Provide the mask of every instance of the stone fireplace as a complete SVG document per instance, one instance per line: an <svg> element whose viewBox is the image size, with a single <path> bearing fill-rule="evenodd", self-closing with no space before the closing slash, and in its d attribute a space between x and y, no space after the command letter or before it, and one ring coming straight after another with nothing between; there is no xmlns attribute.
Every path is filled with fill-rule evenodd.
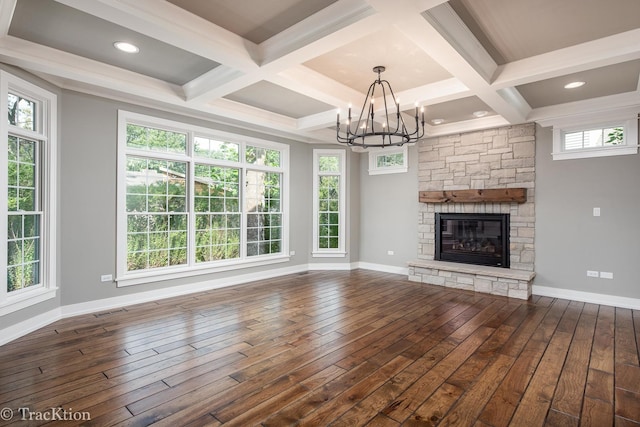
<svg viewBox="0 0 640 427"><path fill-rule="evenodd" d="M535 223L535 124L526 124L427 139L418 144L419 166L418 177L420 192L440 192L444 195L453 196L420 204L418 218L418 259L409 263L409 280L523 299L529 298L534 275ZM501 266L474 265L436 259L436 214L508 215L508 267ZM502 192L506 195L517 190L524 192L522 200L513 201L507 197L500 198L482 197L484 192ZM476 197L456 197L456 191L466 194L474 193Z"/></svg>

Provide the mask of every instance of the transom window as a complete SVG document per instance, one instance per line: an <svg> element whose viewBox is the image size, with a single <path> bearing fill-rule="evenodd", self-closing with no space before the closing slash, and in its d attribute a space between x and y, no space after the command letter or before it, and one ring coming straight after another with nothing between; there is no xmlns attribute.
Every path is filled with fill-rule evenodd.
<svg viewBox="0 0 640 427"><path fill-rule="evenodd" d="M553 136L554 146L553 156L554 160L558 160L631 154L636 154L638 150L637 123L636 117L630 118L625 118L592 117L587 120L574 123L565 123L554 125L554 132Z"/></svg>
<svg viewBox="0 0 640 427"><path fill-rule="evenodd" d="M5 314L54 297L56 292L55 273L55 183L56 143L55 139L56 99L55 95L0 70L0 81L2 104L0 110L5 118L0 126L2 135L0 143L0 170L5 171L0 177L0 227L8 232L0 250L0 274L7 280L0 290L0 315Z"/></svg>
<svg viewBox="0 0 640 427"><path fill-rule="evenodd" d="M119 200L124 209L119 210L118 227L118 284L125 285L154 281L160 273L165 277L181 277L268 262L280 262L288 259L287 222L288 145L215 132L211 130L120 111Z"/></svg>
<svg viewBox="0 0 640 427"><path fill-rule="evenodd" d="M369 149L369 174L372 175L396 173L403 173L408 171L408 150L406 145L399 147L394 147L374 149L376 148Z"/></svg>

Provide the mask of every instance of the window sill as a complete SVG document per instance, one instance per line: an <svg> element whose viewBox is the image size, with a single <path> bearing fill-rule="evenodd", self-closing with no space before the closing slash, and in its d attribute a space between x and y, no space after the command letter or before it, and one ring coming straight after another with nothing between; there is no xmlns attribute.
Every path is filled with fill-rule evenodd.
<svg viewBox="0 0 640 427"><path fill-rule="evenodd" d="M408 167L396 167L392 168L383 168L369 169L368 173L371 175L395 174L400 173L404 173L408 172Z"/></svg>
<svg viewBox="0 0 640 427"><path fill-rule="evenodd" d="M10 313L21 310L30 306L55 298L58 288L45 288L39 287L39 288L27 290L19 293L20 294L7 296L6 301L0 305L0 317Z"/></svg>
<svg viewBox="0 0 640 427"><path fill-rule="evenodd" d="M248 261L244 260L240 262L237 261L217 264L198 265L193 267L179 267L139 273L129 273L117 278L116 277L117 287L123 287L168 280L177 279L221 272L281 263L290 261L290 256L286 255L276 255Z"/></svg>
<svg viewBox="0 0 640 427"><path fill-rule="evenodd" d="M638 154L638 146L636 145L628 146L630 145L622 145L618 146L612 146L605 148L582 149L573 151L552 152L553 160L561 160L576 159L611 156Z"/></svg>
<svg viewBox="0 0 640 427"><path fill-rule="evenodd" d="M318 251L314 251L313 253L312 251L312 257L317 258L333 258L346 257L347 252L340 251L322 252Z"/></svg>

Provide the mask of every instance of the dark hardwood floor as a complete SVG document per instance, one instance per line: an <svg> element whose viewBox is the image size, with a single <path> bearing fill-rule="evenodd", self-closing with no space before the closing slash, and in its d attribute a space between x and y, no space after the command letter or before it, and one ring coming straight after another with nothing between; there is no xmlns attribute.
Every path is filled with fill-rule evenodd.
<svg viewBox="0 0 640 427"><path fill-rule="evenodd" d="M0 348L0 408L5 419L13 412L13 418L0 425L41 425L49 422L38 418L58 418L47 425L139 426L153 424L171 426L235 425L382 426L449 426L640 426L640 311L535 296L528 302L408 282L404 276L358 270L350 272L310 272L61 320Z"/></svg>

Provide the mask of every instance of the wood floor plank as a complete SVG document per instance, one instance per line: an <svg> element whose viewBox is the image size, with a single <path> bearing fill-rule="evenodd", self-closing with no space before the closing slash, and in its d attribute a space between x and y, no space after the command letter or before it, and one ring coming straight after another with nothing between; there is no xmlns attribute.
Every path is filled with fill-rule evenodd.
<svg viewBox="0 0 640 427"><path fill-rule="evenodd" d="M389 417L399 422L404 422L436 389L440 387L449 376L491 335L494 329L482 327L478 329L437 364L433 368L414 383L397 399L402 402L399 406L395 406L385 413Z"/></svg>
<svg viewBox="0 0 640 427"><path fill-rule="evenodd" d="M449 383L445 383L435 391L411 416L403 425L411 426L430 425L434 425L440 422L462 395L464 390Z"/></svg>
<svg viewBox="0 0 640 427"><path fill-rule="evenodd" d="M615 388L615 415L635 422L640 423L640 393L636 393L618 388Z"/></svg>
<svg viewBox="0 0 640 427"><path fill-rule="evenodd" d="M640 358L640 310L633 310L632 313L636 338L637 353L639 358Z"/></svg>
<svg viewBox="0 0 640 427"><path fill-rule="evenodd" d="M608 427L614 425L613 412L613 407L609 404L599 400L586 397L583 405L580 422L580 426L591 427Z"/></svg>
<svg viewBox="0 0 640 427"><path fill-rule="evenodd" d="M545 427L579 427L579 418L551 409L548 414L546 418L544 423Z"/></svg>
<svg viewBox="0 0 640 427"><path fill-rule="evenodd" d="M564 368L561 373L552 404L552 409L572 416L577 418L580 414L587 376L589 364L589 358L592 345L596 322L596 317L592 315L580 315L580 322L575 330Z"/></svg>
<svg viewBox="0 0 640 427"><path fill-rule="evenodd" d="M523 301L411 282L404 276L365 270L343 272L323 271L307 272L63 319L0 347L0 408L28 407L39 412L58 407L90 412L92 420L84 425L107 426L212 426L227 425L436 426L454 425L488 427L560 425L640 427L640 311L538 296ZM47 424L65 427L82 423L66 421ZM28 425L45 425L45 421L32 422Z"/></svg>
<svg viewBox="0 0 640 427"><path fill-rule="evenodd" d="M632 311L628 309L616 308L615 311L615 345L616 363L628 364L634 366L638 366L639 364L638 353L632 315Z"/></svg>
<svg viewBox="0 0 640 427"><path fill-rule="evenodd" d="M543 425L546 415L551 403L556 386L571 340L572 336L565 332L557 332L553 337L523 396L521 401L513 416L511 422L514 426L525 425L530 427Z"/></svg>
<svg viewBox="0 0 640 427"><path fill-rule="evenodd" d="M485 406L479 417L480 420L490 425L498 427L503 427L508 426L515 411L546 348L546 343L538 341L529 341L523 350L518 356L512 367Z"/></svg>
<svg viewBox="0 0 640 427"><path fill-rule="evenodd" d="M411 361L403 356L398 356L381 367L372 374L367 377L324 404L310 415L300 420L300 425L307 425L311 426L320 425L326 425L350 409L358 403L374 390L381 386L398 372L411 363Z"/></svg>
<svg viewBox="0 0 640 427"><path fill-rule="evenodd" d="M636 366L623 364L619 364L616 366L615 379L615 384L616 388L620 388L635 393L640 393L640 366Z"/></svg>
<svg viewBox="0 0 640 427"><path fill-rule="evenodd" d="M455 425L460 422L463 425L470 425L474 423L490 398L515 361L513 357L500 354L482 373L478 378L472 389L465 393L463 397L456 402L454 406L441 421L439 425L446 426ZM415 412L420 415L420 408Z"/></svg>
<svg viewBox="0 0 640 427"><path fill-rule="evenodd" d="M614 373L614 353L615 315L615 308L607 306L601 306L598 315L591 356L590 365L591 369L596 369L605 372Z"/></svg>

